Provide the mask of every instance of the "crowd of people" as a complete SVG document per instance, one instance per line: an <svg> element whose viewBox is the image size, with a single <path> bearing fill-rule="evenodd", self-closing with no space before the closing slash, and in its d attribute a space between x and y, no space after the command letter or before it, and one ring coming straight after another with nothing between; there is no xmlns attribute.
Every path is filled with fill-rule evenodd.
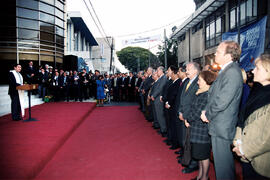
<svg viewBox="0 0 270 180"><path fill-rule="evenodd" d="M141 110L147 119L162 137L167 137L164 141L178 155L177 162L185 166L181 173L189 173L199 170L194 180L205 180L209 179L208 173L209 169L211 151L213 156L216 178L227 180L236 179L235 170L234 153L242 159L243 179L265 179L270 178L270 135L269 131L270 125L270 55L264 54L255 59L255 69L247 73L239 68L238 62L241 54L240 45L232 41L224 41L218 47L215 54L215 61L220 67L219 71L213 69L208 65L202 68L197 62L190 62L179 67L170 66L167 71L161 66L156 69L150 67L144 72L142 71L135 75L131 73L101 74L97 69L94 73L86 73L85 69L81 72L52 69L47 64L36 73L33 68L33 62L29 61L29 66L25 72L26 82L39 84L39 95L43 98L48 94L52 94L55 101L62 100L82 100L94 96L98 101L97 106L103 106L104 99L110 99L111 95L114 101L138 101ZM18 75L21 70L21 65L16 65L10 75L10 96L13 101L19 100L14 88L22 83L22 76ZM184 150L188 139L191 144L191 159L186 163ZM19 114L11 113L14 120L20 120ZM12 111L16 111L19 107L16 103L12 103Z"/></svg>

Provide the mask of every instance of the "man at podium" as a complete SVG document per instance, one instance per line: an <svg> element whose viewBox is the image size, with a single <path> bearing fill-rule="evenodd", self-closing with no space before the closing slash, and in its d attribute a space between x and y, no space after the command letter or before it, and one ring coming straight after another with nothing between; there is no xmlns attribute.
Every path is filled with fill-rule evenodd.
<svg viewBox="0 0 270 180"><path fill-rule="evenodd" d="M22 105L23 101L23 91L19 90L16 89L17 86L23 85L23 78L21 74L20 73L21 69L21 65L17 64L14 65L14 70L11 70L9 73L9 89L8 94L10 95L11 101L11 108L12 118L15 122L16 121L22 120L21 113L22 111L22 116L24 116L24 106Z"/></svg>

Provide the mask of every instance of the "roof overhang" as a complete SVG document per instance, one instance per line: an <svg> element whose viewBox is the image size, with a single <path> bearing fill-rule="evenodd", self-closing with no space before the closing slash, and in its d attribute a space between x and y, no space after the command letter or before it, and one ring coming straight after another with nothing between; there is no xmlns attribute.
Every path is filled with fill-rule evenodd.
<svg viewBox="0 0 270 180"><path fill-rule="evenodd" d="M195 25L200 22L215 11L224 4L227 0L207 0L204 4L193 13L192 14L186 21L178 27L177 28L173 33L170 38L172 39L176 39L185 33L186 33L187 30L191 28Z"/></svg>
<svg viewBox="0 0 270 180"><path fill-rule="evenodd" d="M98 43L97 42L88 28L81 16L79 12L68 12L68 16L74 25L74 30L76 31L80 31L83 36L84 36L86 40L90 45L91 46L98 46Z"/></svg>

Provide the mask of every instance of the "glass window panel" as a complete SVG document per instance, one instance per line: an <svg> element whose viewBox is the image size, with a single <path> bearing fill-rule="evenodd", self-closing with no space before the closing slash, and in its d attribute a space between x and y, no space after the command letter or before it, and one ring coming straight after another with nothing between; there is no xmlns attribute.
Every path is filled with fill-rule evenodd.
<svg viewBox="0 0 270 180"><path fill-rule="evenodd" d="M52 56L40 55L40 60L44 61L53 62L54 62L54 56Z"/></svg>
<svg viewBox="0 0 270 180"><path fill-rule="evenodd" d="M32 48L39 48L38 44L26 44L18 43L18 47Z"/></svg>
<svg viewBox="0 0 270 180"><path fill-rule="evenodd" d="M53 47L50 46L40 45L40 49L43 50L54 50L55 49L54 45Z"/></svg>
<svg viewBox="0 0 270 180"><path fill-rule="evenodd" d="M54 7L50 5L40 2L39 6L40 10L54 15Z"/></svg>
<svg viewBox="0 0 270 180"><path fill-rule="evenodd" d="M221 24L221 18L219 17L216 21L216 34L221 34L222 25Z"/></svg>
<svg viewBox="0 0 270 180"><path fill-rule="evenodd" d="M17 6L19 6L29 8L38 10L38 2L33 0L17 0L16 3L17 1Z"/></svg>
<svg viewBox="0 0 270 180"><path fill-rule="evenodd" d="M257 16L257 0L253 0L253 16Z"/></svg>
<svg viewBox="0 0 270 180"><path fill-rule="evenodd" d="M64 45L64 38L60 36L56 36L56 43L61 44L59 45Z"/></svg>
<svg viewBox="0 0 270 180"><path fill-rule="evenodd" d="M19 52L30 53L39 53L39 49L35 49L23 48L19 48L19 50L18 48Z"/></svg>
<svg viewBox="0 0 270 180"><path fill-rule="evenodd" d="M247 3L247 20L250 20L252 16L252 0L248 0Z"/></svg>
<svg viewBox="0 0 270 180"><path fill-rule="evenodd" d="M60 28L56 26L56 33L57 35L64 36L64 29Z"/></svg>
<svg viewBox="0 0 270 180"><path fill-rule="evenodd" d="M60 20L59 18L55 18L55 22L56 20L55 24L63 28L64 28L64 21Z"/></svg>
<svg viewBox="0 0 270 180"><path fill-rule="evenodd" d="M50 23L54 24L54 16L41 12L40 13L40 20Z"/></svg>
<svg viewBox="0 0 270 180"><path fill-rule="evenodd" d="M214 38L210 40L210 47L215 46L215 38Z"/></svg>
<svg viewBox="0 0 270 180"><path fill-rule="evenodd" d="M38 40L39 38L39 33L38 31L23 29L18 29L18 38L33 40Z"/></svg>
<svg viewBox="0 0 270 180"><path fill-rule="evenodd" d="M215 22L211 22L210 25L210 39L214 38L215 34Z"/></svg>
<svg viewBox="0 0 270 180"><path fill-rule="evenodd" d="M54 34L44 32L40 32L40 40L42 40L54 42Z"/></svg>
<svg viewBox="0 0 270 180"><path fill-rule="evenodd" d="M63 19L64 19L64 13L56 8L55 9L55 15L60 18Z"/></svg>
<svg viewBox="0 0 270 180"><path fill-rule="evenodd" d="M19 17L23 17L35 19L38 19L38 11L30 10L22 8L17 8L18 10L18 15Z"/></svg>
<svg viewBox="0 0 270 180"><path fill-rule="evenodd" d="M54 55L54 51L52 51L40 50L40 54L42 54L45 55L43 54L48 55Z"/></svg>
<svg viewBox="0 0 270 180"><path fill-rule="evenodd" d="M245 24L246 14L246 3L242 3L240 6L240 23L241 25Z"/></svg>
<svg viewBox="0 0 270 180"><path fill-rule="evenodd" d="M59 2L61 1L56 0L55 4L56 2L56 8L57 6L60 10L64 11L64 7L63 3Z"/></svg>
<svg viewBox="0 0 270 180"><path fill-rule="evenodd" d="M232 9L230 13L230 29L231 29L235 28L236 24L236 19L235 21L236 16L235 18L236 9Z"/></svg>
<svg viewBox="0 0 270 180"><path fill-rule="evenodd" d="M209 24L206 26L206 40L209 40L210 39L209 28L210 30Z"/></svg>
<svg viewBox="0 0 270 180"><path fill-rule="evenodd" d="M42 45L51 46L49 47L54 47L54 45L55 47L54 42L51 42L43 41L41 39L40 44Z"/></svg>
<svg viewBox="0 0 270 180"><path fill-rule="evenodd" d="M52 5L54 5L54 0L42 0L42 1Z"/></svg>
<svg viewBox="0 0 270 180"><path fill-rule="evenodd" d="M222 36L220 35L216 37L216 45L217 45L221 42L222 38Z"/></svg>
<svg viewBox="0 0 270 180"><path fill-rule="evenodd" d="M22 60L38 60L38 55L36 54L31 54L19 53L19 59Z"/></svg>
<svg viewBox="0 0 270 180"><path fill-rule="evenodd" d="M34 20L30 20L26 19L18 18L18 27L27 28L39 30L39 22Z"/></svg>
<svg viewBox="0 0 270 180"><path fill-rule="evenodd" d="M54 25L42 22L40 22L40 29L41 31L45 31L54 33L55 32L54 29Z"/></svg>
<svg viewBox="0 0 270 180"><path fill-rule="evenodd" d="M56 57L56 62L61 63L63 63L63 57Z"/></svg>

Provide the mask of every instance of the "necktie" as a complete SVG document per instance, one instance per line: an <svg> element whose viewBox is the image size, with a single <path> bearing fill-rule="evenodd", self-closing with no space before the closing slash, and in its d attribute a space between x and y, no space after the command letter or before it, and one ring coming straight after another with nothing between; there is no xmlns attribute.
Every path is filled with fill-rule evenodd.
<svg viewBox="0 0 270 180"><path fill-rule="evenodd" d="M187 91L191 83L189 82L191 81L189 81L186 87L185 91Z"/></svg>

